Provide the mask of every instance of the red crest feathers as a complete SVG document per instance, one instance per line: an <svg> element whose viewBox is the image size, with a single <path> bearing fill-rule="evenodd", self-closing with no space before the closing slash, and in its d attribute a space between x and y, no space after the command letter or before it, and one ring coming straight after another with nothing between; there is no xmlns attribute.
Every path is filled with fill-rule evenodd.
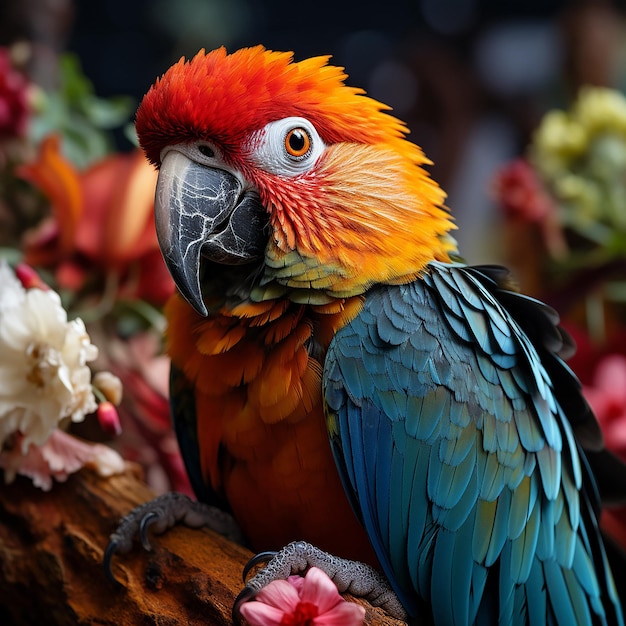
<svg viewBox="0 0 626 626"><path fill-rule="evenodd" d="M323 56L295 62L291 52L274 52L257 45L228 54L223 47L207 53L203 49L191 60L180 59L154 84L144 98L137 113L136 126L140 141L150 161L158 165L161 151L167 144L204 139L219 142L226 152L235 151L245 137L271 121L290 116L301 116L311 120L326 143L342 141L362 143L399 143L393 147L404 152L411 150L413 159L419 160L414 147L403 139L406 129L403 123L383 111L388 107L364 95L362 90L344 85L346 75L342 68L328 65L329 57Z"/></svg>

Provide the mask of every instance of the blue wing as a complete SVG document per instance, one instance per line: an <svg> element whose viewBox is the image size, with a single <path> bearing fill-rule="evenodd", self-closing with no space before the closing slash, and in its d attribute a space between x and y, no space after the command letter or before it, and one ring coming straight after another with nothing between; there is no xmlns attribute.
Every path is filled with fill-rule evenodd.
<svg viewBox="0 0 626 626"><path fill-rule="evenodd" d="M436 624L624 624L619 602L597 526L597 492L576 436L597 448L602 437L580 392L577 380L556 354L564 345L564 336L556 326L556 315L542 304L501 288L497 269L433 263L422 279L407 285L377 287L368 294L363 311L334 337L326 359L323 380L329 435L345 488L373 543L383 569L409 612L415 616L429 603Z"/></svg>

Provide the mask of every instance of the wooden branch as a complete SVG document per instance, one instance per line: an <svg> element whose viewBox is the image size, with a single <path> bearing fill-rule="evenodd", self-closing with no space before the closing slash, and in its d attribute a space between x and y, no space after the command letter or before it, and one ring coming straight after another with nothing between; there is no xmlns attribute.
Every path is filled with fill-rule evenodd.
<svg viewBox="0 0 626 626"><path fill-rule="evenodd" d="M252 555L248 550L206 529L199 530L177 527L158 537L153 537L153 552L145 552L138 544L130 553L114 557L113 572L119 584L115 585L106 578L102 566L103 551L120 518L137 505L154 497L142 480L138 467L130 465L125 473L105 479L86 469L70 477L66 483L57 483L50 492L44 492L32 486L27 480L19 478L12 484L0 487L0 623L19 625L41 624L70 625L84 624L113 625L149 624L170 625L230 625L232 603L242 587L242 568ZM404 623L393 619L362 601L355 600L367 608L366 624L397 626Z"/></svg>

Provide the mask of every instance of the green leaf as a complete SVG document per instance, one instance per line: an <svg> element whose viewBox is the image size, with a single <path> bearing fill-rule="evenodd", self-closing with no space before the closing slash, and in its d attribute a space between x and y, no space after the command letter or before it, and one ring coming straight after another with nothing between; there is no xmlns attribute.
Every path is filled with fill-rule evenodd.
<svg viewBox="0 0 626 626"><path fill-rule="evenodd" d="M82 103L84 112L89 121L95 126L102 129L111 129L120 127L127 121L133 110L134 106L134 100L129 97L120 96L107 99L107 100L95 97L86 97Z"/></svg>
<svg viewBox="0 0 626 626"><path fill-rule="evenodd" d="M95 95L92 83L84 76L81 65L77 57L71 54L63 54L60 58L61 85L58 90L45 92L39 95L29 131L30 139L37 145L47 134L56 133L62 136L62 146L65 156L81 169L104 157L114 149L115 144L111 130L125 127L135 108L134 99L124 96L113 97L104 99Z"/></svg>

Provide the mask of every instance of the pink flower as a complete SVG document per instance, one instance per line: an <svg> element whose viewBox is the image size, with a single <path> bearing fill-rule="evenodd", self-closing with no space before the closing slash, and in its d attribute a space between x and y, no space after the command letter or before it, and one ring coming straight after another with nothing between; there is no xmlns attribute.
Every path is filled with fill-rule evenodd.
<svg viewBox="0 0 626 626"><path fill-rule="evenodd" d="M35 486L49 492L55 480L63 483L71 473L75 473L83 467L90 467L103 477L123 472L125 465L123 459L113 450L107 446L80 440L57 428L41 446L29 445L25 454L22 449L23 435L16 435L11 447L6 447L0 451L0 466L4 471L5 483L11 483L17 474L30 478Z"/></svg>
<svg viewBox="0 0 626 626"><path fill-rule="evenodd" d="M618 455L622 460L626 462L626 357L621 354L609 354L598 363L594 375L593 386L584 386L584 394L595 413L601 425L605 438L606 447ZM619 545L626 549L626 506L619 507L606 507L602 513L601 524L604 531Z"/></svg>
<svg viewBox="0 0 626 626"><path fill-rule="evenodd" d="M29 84L25 77L15 69L12 65L9 53L5 48L0 48L0 136L7 137L22 137L25 133L29 115L28 92Z"/></svg>
<svg viewBox="0 0 626 626"><path fill-rule="evenodd" d="M361 606L344 600L338 592L337 588L330 578L320 569L313 567L307 572L305 577L291 576L286 580L274 581L261 590L256 597L256 601L244 604L241 608L241 613L251 626L359 626L363 624L366 610Z"/></svg>
<svg viewBox="0 0 626 626"><path fill-rule="evenodd" d="M109 401L104 401L99 403L97 413L98 422L105 433L114 436L118 436L122 434L122 429L118 413L113 403Z"/></svg>
<svg viewBox="0 0 626 626"><path fill-rule="evenodd" d="M26 290L27 289L36 288L45 291L49 290L50 288L41 278L37 272L31 267L23 263L19 263L14 269L16 276Z"/></svg>
<svg viewBox="0 0 626 626"><path fill-rule="evenodd" d="M626 357L620 354L609 354L600 361L595 370L592 386L584 386L584 394L601 424L607 448L619 455L622 459L626 460Z"/></svg>

